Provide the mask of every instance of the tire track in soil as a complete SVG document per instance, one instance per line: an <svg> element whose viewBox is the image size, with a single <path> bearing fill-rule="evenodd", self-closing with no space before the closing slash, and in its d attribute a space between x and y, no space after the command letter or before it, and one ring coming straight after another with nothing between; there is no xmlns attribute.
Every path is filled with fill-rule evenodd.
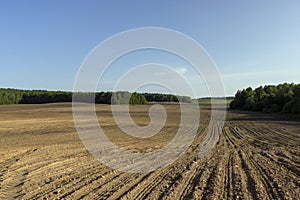
<svg viewBox="0 0 300 200"><path fill-rule="evenodd" d="M216 168L216 160L213 155L213 161L211 157L215 152L218 152L218 147L223 145L222 144L219 139L217 146L217 147L214 148L213 152L204 159L199 159L199 162L195 163L194 166L189 174L185 180L181 182L181 187L178 187L177 191L178 192L172 195L177 199L185 199L200 198L203 193L204 191L205 193L205 188L208 184L208 182L214 182L211 171L210 172L209 168ZM184 182L185 186L182 186ZM208 179L211 178L211 180Z"/></svg>
<svg viewBox="0 0 300 200"><path fill-rule="evenodd" d="M234 170L232 166L234 166L233 158L233 154L234 153L230 152L226 165L224 181L224 189L223 198L226 199L232 199L233 197L234 191L233 193L234 187Z"/></svg>
<svg viewBox="0 0 300 200"><path fill-rule="evenodd" d="M114 193L109 197L107 198L110 199L126 199L126 197L130 191L131 191L135 188L142 182L148 178L152 173L151 171L150 173L149 173L142 175L141 175L137 178L132 181L131 180L131 185L126 185L119 190Z"/></svg>
<svg viewBox="0 0 300 200"><path fill-rule="evenodd" d="M300 176L300 166L296 164L289 161L288 160L281 157L282 158L279 158L276 156L274 154L261 151L259 154L264 157L268 159L273 163L274 163L279 166L277 167L282 167L282 166L287 170L292 172L295 177Z"/></svg>
<svg viewBox="0 0 300 200"><path fill-rule="evenodd" d="M57 177L47 176L43 179L42 179L39 181L43 183L41 185L39 182L38 188L35 189L37 190L33 190L26 195L27 196L31 197L44 196L46 195L50 197L51 196L56 196L60 194L60 192L64 192L64 190L68 189L65 187L69 184L74 185L75 181L76 183L76 178L72 178L67 174L61 173L63 174L58 175ZM100 178L101 176L100 174L99 176L91 178L88 179L88 181L84 181L86 180L86 177L81 177L80 179L85 184L94 179ZM72 186L74 187L78 187L77 184L76 186ZM71 191L70 195L72 193Z"/></svg>
<svg viewBox="0 0 300 200"><path fill-rule="evenodd" d="M249 198L252 199L259 199L259 196L257 186L257 180L255 176L250 172L252 171L251 167L245 159L243 152L240 149L238 152L239 159L240 157L241 166L243 171L246 176L246 180L245 181L247 185L247 189L249 193Z"/></svg>
<svg viewBox="0 0 300 200"><path fill-rule="evenodd" d="M246 174L247 180L247 188L251 194L250 198L255 199L264 194L258 194L260 193L257 187L258 184L256 184L258 180L262 180L261 181L265 187L264 188L267 192L269 199L284 199L284 194L282 194L282 192L278 187L277 182L276 184L268 174L268 172L264 169L256 162L252 159L250 157L246 151L249 151L249 146L245 151L239 150L238 153L239 157L241 161L241 165L245 174ZM244 130L254 135L258 135L255 130L251 130L250 128L244 128L247 126L243 126ZM252 173L255 172L259 174L261 176L257 177ZM259 146L263 149L267 149L269 148L264 148L261 146Z"/></svg>
<svg viewBox="0 0 300 200"><path fill-rule="evenodd" d="M185 175L185 179L181 179L183 180L177 184L179 185L175 188L174 193L169 195L170 199L174 198L179 199L187 199L188 196L192 196L192 191L194 191L196 187L200 180L200 178L204 171L204 169L207 165L207 163L199 160L198 162L194 161L193 166L189 167L192 169L188 171L187 174L183 174ZM202 165L201 165L197 162L205 163Z"/></svg>
<svg viewBox="0 0 300 200"><path fill-rule="evenodd" d="M167 198L176 188L179 183L182 179L184 174L188 172L192 167L193 163L195 163L199 149L200 144L197 141L195 144L195 141L202 140L204 136L203 137L203 133L207 127L202 125L197 135L194 142L187 151L172 164L167 168L174 173L167 173L162 180L157 182L160 182L156 184L151 183L146 186L148 189L146 195L143 190L142 192L138 191L139 193L133 198L151 198L158 190L159 192L158 197L154 197L160 199ZM131 199L134 193L140 186L139 184L147 181L148 179L151 180L153 172L152 173L144 175L139 182L134 183L127 191L121 192L122 194L118 196L118 198ZM159 176L153 179L157 179L160 175L157 175ZM164 173L163 171L160 173Z"/></svg>
<svg viewBox="0 0 300 200"><path fill-rule="evenodd" d="M266 190L268 195L269 199L286 199L284 191L288 192L285 188L281 187L279 183L275 179L273 176L283 166L288 169L291 169L291 166L287 166L288 161L284 162L284 158L280 159L276 159L269 155L264 152L272 150L268 146L270 145L265 141L268 141L271 137L271 141L277 142L276 132L269 130L264 127L260 133L262 138L255 138L257 143L251 143L250 150L248 145L247 150L242 153L238 154L247 158L242 158L240 159L248 160L253 171L260 175L255 180L261 180L264 186L264 190ZM245 123L245 126L241 127L247 132L252 134L250 135L257 135L257 125L252 127L256 127L255 130L251 128L247 127L249 123ZM257 160L259 155L264 156L268 155L267 158L271 161L272 165L271 166L269 161L262 164L262 158ZM274 168L274 164L278 165L276 172L271 168ZM247 152L259 152L259 154L255 153L251 156ZM294 170L296 177L300 175L297 174L297 170ZM298 187L297 185L298 181L294 181L295 186ZM280 163L281 160L284 163ZM282 174L286 174L284 171ZM274 135L270 137L273 133ZM295 165L294 167L293 169L295 169ZM245 146L242 147L245 148Z"/></svg>
<svg viewBox="0 0 300 200"><path fill-rule="evenodd" d="M117 191L121 188L126 185L128 185L134 180L138 178L140 176L137 174L131 174L122 172L118 177L114 178L110 181L98 187L94 187L90 192L89 190L89 194L85 196L88 199L94 198L99 199L99 198L103 199L107 199L110 197Z"/></svg>
<svg viewBox="0 0 300 200"><path fill-rule="evenodd" d="M225 160L225 156L222 156L217 163L213 168L207 180L207 183L205 187L204 188L203 194L201 199L205 200L208 199L220 199L223 194L221 190L220 192L220 188L224 188L224 183L225 177L220 174L224 174L225 168L222 168L222 166Z"/></svg>
<svg viewBox="0 0 300 200"><path fill-rule="evenodd" d="M9 169L11 168L19 162L19 161L27 156L33 152L34 152L38 149L29 149L31 150L27 150L23 153L17 155L1 163L0 162L1 169L2 167L1 173L0 180L1 178L0 187L0 199L23 198L22 197L24 194L22 190L22 186L24 183L28 174L28 170L19 170L18 168L14 170Z"/></svg>
<svg viewBox="0 0 300 200"><path fill-rule="evenodd" d="M166 170L166 168L162 171L161 171L154 173L147 177L147 179L142 182L130 192L128 194L127 198L130 199L146 199L150 194L165 178L168 174L169 172L168 167Z"/></svg>
<svg viewBox="0 0 300 200"><path fill-rule="evenodd" d="M226 146L229 150L230 152L229 157L227 161L227 167L225 175L224 186L224 190L226 191L223 195L225 199L238 199L244 195L246 190L238 186L243 186L242 182L243 183L241 175L242 173L238 171L237 159L236 160L237 154L237 144L236 139L232 138L230 130L230 121L228 127L227 125L224 129L224 135L223 133L226 142Z"/></svg>
<svg viewBox="0 0 300 200"><path fill-rule="evenodd" d="M227 168L229 169L227 171L228 177L229 177L231 173L231 181L229 178L227 181L227 192L230 194L226 196L228 200L228 196L232 199L240 199L238 198L247 199L245 198L252 199L258 199L259 197L263 197L262 191L260 191L254 186L258 184L257 181L258 181L256 176L249 172L252 170L240 156L240 151L241 153L240 146L241 145L237 146L238 140L234 139L230 139L235 134L229 134L233 132L232 131L236 132L237 130L232 129L229 127L225 127L225 135L233 152L232 151L231 162L231 166ZM243 139L245 136L240 135ZM243 131L243 135L247 134ZM231 184L233 188L231 189L230 189ZM247 194L249 196L244 196ZM238 186L240 185L241 187Z"/></svg>
<svg viewBox="0 0 300 200"><path fill-rule="evenodd" d="M203 191L203 195L202 195L201 199L205 200L208 199L221 199L224 194L223 188L225 187L224 182L225 184L226 162L229 158L229 154L228 149L224 148L226 147L226 139L223 134L224 134L225 130L223 129L222 133L223 132L220 136L218 145L215 148L215 153L211 154L215 161L214 165L212 167L212 171L211 171L206 184Z"/></svg>
<svg viewBox="0 0 300 200"><path fill-rule="evenodd" d="M49 196L52 192L55 193L55 197L58 194L55 189L57 186L60 191L60 188L65 186L70 183L73 183L73 180L77 180L74 176L78 175L75 170L78 165L76 157L69 159L65 159L63 156L59 159L55 158L52 162L48 159L46 163L42 162L41 161L42 165L36 165L37 162L33 165L28 168L29 172L28 179L26 185L29 185L31 189L27 191L26 198L30 198L40 196L47 195ZM87 166L91 172L93 167L90 163L86 162L85 164L81 165L80 170L86 169ZM81 177L82 181L86 177ZM31 180L39 180L38 182ZM99 173L99 169L96 173ZM39 179L36 178L39 177Z"/></svg>
<svg viewBox="0 0 300 200"><path fill-rule="evenodd" d="M81 191L84 190L85 186L90 184L92 185L95 183L100 184L98 185L105 184L104 181L110 181L115 176L111 176L109 175L113 173L111 169L106 169L108 170L103 170L95 172L95 173L88 176L83 176L79 174L74 174L73 177L68 177L68 180L70 181L65 182L65 184L60 186L65 189L64 190L60 192L57 198L60 199L67 197L71 197L75 195L76 196L77 195L76 193Z"/></svg>
<svg viewBox="0 0 300 200"><path fill-rule="evenodd" d="M68 197L68 198L75 199L80 199L85 197L94 192L95 190L103 187L110 182L115 180L119 178L122 174L119 173L109 168L105 168L104 170L95 171L86 175L84 181L79 181L79 185L77 183L75 187L72 187L68 190L64 191L61 195L61 197L69 196ZM80 174L78 174L77 177L80 177ZM69 185L72 186L72 184Z"/></svg>
<svg viewBox="0 0 300 200"><path fill-rule="evenodd" d="M286 199L284 191L286 191L287 197L289 195L286 189L287 185L286 184L283 188L274 176L278 173L283 174L278 178L283 180L287 173L289 175L287 183L289 185L291 182L291 178L290 176L295 177L295 181L292 181L295 187L293 188L298 188L299 192L299 181L297 181L299 176L299 172L297 168L297 164L289 162L283 158L277 158L272 152L274 152L273 148L265 148L261 147L259 153L252 157L252 160L248 159L252 162L252 164L261 175L264 183L265 183L265 187L271 195L271 199L275 198L282 199ZM275 133L274 132L267 130L264 131L270 135ZM288 171L281 171L283 166ZM298 194L290 190L292 188L289 188L290 192L289 193ZM249 158L251 157L247 154L245 155ZM270 139L274 140L271 136ZM267 136L266 140L269 138ZM265 160L268 159L269 161Z"/></svg>
<svg viewBox="0 0 300 200"><path fill-rule="evenodd" d="M44 196L50 196L51 192L55 192L55 188L60 186L64 187L66 183L67 185L73 179L72 176L76 170L75 170L78 166L75 156L70 156L67 160L64 154L61 158L54 157L53 156L54 160L46 159L40 159L48 156L44 155L41 155L42 151L37 151L36 153L26 157L26 162L22 162L17 169L20 170L26 169L27 173L27 178L25 183L23 186L23 190L25 194L24 198L34 198ZM90 162L87 162L80 167L90 166ZM101 174L98 170L97 173ZM38 179L40 181L34 181ZM51 196L57 196L56 195Z"/></svg>
<svg viewBox="0 0 300 200"><path fill-rule="evenodd" d="M207 126L201 126L199 129L198 134L190 148L186 151L184 155L179 158L173 165L176 171L169 179L162 187L158 196L158 199L175 199L173 198L180 199L182 192L190 190L187 187L192 185L186 183L189 182L196 176L199 170L199 162L203 163L203 160L199 159L200 144L203 142L205 135L205 131L207 131ZM205 124L208 125L209 121L206 121Z"/></svg>
<svg viewBox="0 0 300 200"><path fill-rule="evenodd" d="M290 199L292 198L289 193L287 189L286 191L287 186L290 186L287 188L294 188L294 191L295 197L296 195L299 200L300 196L300 189L299 185L300 181L298 179L298 175L295 174L290 172L288 167L286 167L280 164L280 162L277 162L275 158L272 157L272 155L264 152L261 152L257 158L256 163L260 163L258 165L260 166L269 179L273 180L273 184L276 189L277 193L279 194L281 199ZM269 165L270 161L276 165ZM279 182L278 183L279 178L283 181ZM279 172L280 176L277 176ZM266 166L268 166L267 170Z"/></svg>
<svg viewBox="0 0 300 200"><path fill-rule="evenodd" d="M191 146L191 147L187 152L191 151L192 153L190 157L188 158L184 158L185 160L184 161L180 160L180 165L184 166L180 168L184 170L182 170L177 172L177 174L169 184L159 196L158 198L161 199L184 199L186 195L187 196L189 192L194 190L200 178L202 173L204 172L203 168L205 168L207 164L205 161L207 159L200 159L199 156L200 147L203 142L205 135L204 133L207 131L207 126L201 126L200 130L198 134L199 137L195 139L195 144ZM208 125L209 121L206 121L205 125Z"/></svg>
<svg viewBox="0 0 300 200"><path fill-rule="evenodd" d="M263 167L253 160L248 157L250 156L240 150L239 155L240 157L243 161L242 165L244 163L246 167L246 169L249 169L249 166L252 166L254 171L260 175L259 178L262 182L265 187L264 188L266 189L267 193L266 193L269 197L269 199L285 199L283 194L282 193L279 189L276 183L274 183L273 179L269 176L267 171L266 170L262 168ZM249 163L251 164L247 164L247 160Z"/></svg>
<svg viewBox="0 0 300 200"><path fill-rule="evenodd" d="M293 163L299 166L296 167L300 168L300 158L290 153L279 151L280 152L276 151L275 152L274 154L278 157L279 157L278 159L282 158L283 159L288 160L287 162Z"/></svg>
<svg viewBox="0 0 300 200"><path fill-rule="evenodd" d="M225 142L225 146L229 153L226 163L224 177L224 184L223 199L232 199L236 192L235 193L234 181L235 183L234 169L234 165L235 167L233 156L234 158L234 150L236 146L235 146L233 141L231 139L228 134L230 131L230 127L227 125L230 125L229 121L224 127L223 137L224 137Z"/></svg>
<svg viewBox="0 0 300 200"><path fill-rule="evenodd" d="M246 176L242 169L240 167L240 162L237 152L233 152L232 157L232 162L230 168L232 169L231 173L232 181L231 179L232 185L233 190L231 194L231 195L233 198L234 199L247 199L248 196L246 195L249 193L247 189L246 180Z"/></svg>
<svg viewBox="0 0 300 200"><path fill-rule="evenodd" d="M161 199L166 198L166 197L170 191L171 190L175 190L179 182L183 181L182 180L182 175L191 169L194 162L195 161L193 161L186 165L184 163L180 163L180 167L176 164L170 166L166 169L159 173L158 174L157 176L153 177L155 172L153 172L142 177L140 181L132 185L129 190L122 194L121 197L125 199L136 199L143 198L141 199L147 198L151 198L152 193L155 191L160 190L159 195L155 198ZM144 185L147 181L151 183L146 184L146 186L141 186L140 184ZM141 192L140 188L143 188ZM137 192L135 191L138 190Z"/></svg>

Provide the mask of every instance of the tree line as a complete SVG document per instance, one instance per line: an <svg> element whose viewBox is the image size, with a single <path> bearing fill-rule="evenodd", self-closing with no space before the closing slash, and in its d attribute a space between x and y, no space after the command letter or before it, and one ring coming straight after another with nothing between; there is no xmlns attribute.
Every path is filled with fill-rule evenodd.
<svg viewBox="0 0 300 200"><path fill-rule="evenodd" d="M273 112L289 113L296 114L300 114L300 84L288 83L276 85L270 85L262 86L258 87L253 90L251 87L241 90L237 91L233 100L230 104L230 108L235 109L240 109L252 111Z"/></svg>
<svg viewBox="0 0 300 200"><path fill-rule="evenodd" d="M104 104L146 104L149 102L180 102L178 101L189 103L192 101L190 97L184 96L178 96L169 94L151 93L131 93L126 91L114 92L98 92L94 93L88 92L78 92L73 96L73 92L61 91L33 90L25 90L13 89L7 88L9 89L0 89L0 104L39 104L43 103L66 102L78 101L85 102L92 102Z"/></svg>
<svg viewBox="0 0 300 200"><path fill-rule="evenodd" d="M186 96L178 96L169 94L153 93L142 93L142 94L146 99L149 102L178 102L191 103L192 101L192 99L190 97Z"/></svg>

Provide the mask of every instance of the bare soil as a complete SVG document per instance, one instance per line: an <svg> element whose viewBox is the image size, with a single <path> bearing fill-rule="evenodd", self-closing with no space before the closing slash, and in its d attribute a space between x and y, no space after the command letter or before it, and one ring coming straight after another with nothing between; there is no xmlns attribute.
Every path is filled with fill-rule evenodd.
<svg viewBox="0 0 300 200"><path fill-rule="evenodd" d="M0 106L0 199L167 199L300 199L300 122L294 119L276 115L235 111L228 111L227 119L218 143L206 157L201 160L198 156L199 150L207 130L210 117L210 105L201 105L201 119L197 136L188 150L177 160L165 168L146 174L135 174L122 172L109 168L95 159L85 148L81 142L74 126L71 103L58 103L38 105L8 105ZM160 133L150 138L144 139L138 139L122 133L113 121L110 105L97 105L96 108L100 123L108 137L117 145L131 152L149 152L162 147L169 142L177 131L180 120L179 106L175 104L163 105L167 111L168 117L166 125ZM148 111L151 105L137 105L130 108L131 114L137 124L146 125L150 122Z"/></svg>

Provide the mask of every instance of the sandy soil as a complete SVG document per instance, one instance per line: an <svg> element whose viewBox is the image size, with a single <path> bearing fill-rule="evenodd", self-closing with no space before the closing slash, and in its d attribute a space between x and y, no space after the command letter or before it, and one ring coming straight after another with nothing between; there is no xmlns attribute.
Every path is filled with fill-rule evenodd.
<svg viewBox="0 0 300 200"><path fill-rule="evenodd" d="M197 136L194 142L186 152L177 160L165 168L146 174L133 174L117 171L106 166L97 161L84 147L75 130L72 115L71 104L67 103L57 104L27 105L10 105L0 106L0 199L127 199L296 199L300 199L300 122L276 115L231 111L227 112L227 119L218 143L208 155L202 159L198 158L198 153L209 123L210 110L208 106L201 106L201 120ZM180 118L178 105L164 105L168 114L167 124L159 134L147 139L137 139L124 134L116 126L112 118L110 106L106 105L97 105L97 111L100 122L107 135L114 143L131 152L148 152L158 149L167 144L177 131ZM131 106L131 114L136 123L143 125L149 124L148 110L150 106Z"/></svg>

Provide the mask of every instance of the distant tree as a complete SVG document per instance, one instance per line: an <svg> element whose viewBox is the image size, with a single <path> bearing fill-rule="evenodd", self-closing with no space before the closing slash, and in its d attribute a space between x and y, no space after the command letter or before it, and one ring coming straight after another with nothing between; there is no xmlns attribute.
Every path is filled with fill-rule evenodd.
<svg viewBox="0 0 300 200"><path fill-rule="evenodd" d="M85 102L92 102L104 104L124 104L129 102L131 104L145 104L148 102L178 102L191 103L192 101L190 97L186 96L178 96L169 94L151 93L130 93L125 91L119 92L77 92L73 94L72 92L58 91L34 90L4 89L0 89L0 104L39 104L43 103L64 102L80 101Z"/></svg>
<svg viewBox="0 0 300 200"><path fill-rule="evenodd" d="M291 101L289 102L288 102L283 106L282 111L284 113L291 113L291 110L293 102Z"/></svg>
<svg viewBox="0 0 300 200"><path fill-rule="evenodd" d="M279 106L277 105L279 104L274 103L271 107L271 112L279 112L281 110Z"/></svg>
<svg viewBox="0 0 300 200"><path fill-rule="evenodd" d="M230 104L230 108L235 109L240 109L256 111L271 112L276 112L300 114L300 84L296 84L292 83L291 84L285 83L284 84L280 84L276 86L274 85L268 85L263 87L261 86L253 90L249 88L237 91L233 100Z"/></svg>

